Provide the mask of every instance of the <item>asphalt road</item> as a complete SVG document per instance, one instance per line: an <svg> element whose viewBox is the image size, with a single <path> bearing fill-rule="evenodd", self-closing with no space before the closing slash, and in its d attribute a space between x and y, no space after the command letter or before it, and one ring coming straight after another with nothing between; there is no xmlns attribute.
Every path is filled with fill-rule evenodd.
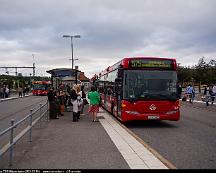
<svg viewBox="0 0 216 173"><path fill-rule="evenodd" d="M0 102L0 132L8 127L9 127L11 119L14 119L15 121L15 122L21 119L29 114L31 109L34 109L39 106L40 103L44 104L46 102L47 98L46 96L28 96L30 97L25 97L11 100Z"/></svg>
<svg viewBox="0 0 216 173"><path fill-rule="evenodd" d="M30 114L30 110L33 109L33 110L39 108L41 102L42 105L46 103L47 99L47 97L37 96L30 96L21 98L15 99L13 99L5 101L1 101L0 104L0 132L1 132L11 126L11 120L14 119L14 124L28 115ZM14 135L16 135L21 132L24 128L26 128L29 123L30 119L26 119L26 120L14 129ZM0 147L2 147L9 142L9 137L10 133L6 133L6 134L0 137ZM39 111L33 116L33 120L39 115Z"/></svg>
<svg viewBox="0 0 216 173"><path fill-rule="evenodd" d="M179 169L215 169L216 167L216 108L215 110L216 105L212 105L206 108L205 104L199 103L195 103L192 105L189 103L182 103L181 112L181 118L179 122L165 121L136 122L129 123L125 125L160 154L167 159Z"/></svg>

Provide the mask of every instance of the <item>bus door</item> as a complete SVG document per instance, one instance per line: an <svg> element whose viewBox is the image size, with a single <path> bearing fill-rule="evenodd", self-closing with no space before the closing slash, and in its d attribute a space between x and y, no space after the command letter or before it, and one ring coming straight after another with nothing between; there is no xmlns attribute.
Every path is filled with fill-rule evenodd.
<svg viewBox="0 0 216 173"><path fill-rule="evenodd" d="M115 92L117 103L117 116L120 117L121 115L121 102L122 98L121 100L122 86L122 79L121 78L117 78L115 81Z"/></svg>
<svg viewBox="0 0 216 173"><path fill-rule="evenodd" d="M106 110L107 108L107 98L108 100L107 91L107 86L105 84L104 89L104 100L103 105Z"/></svg>

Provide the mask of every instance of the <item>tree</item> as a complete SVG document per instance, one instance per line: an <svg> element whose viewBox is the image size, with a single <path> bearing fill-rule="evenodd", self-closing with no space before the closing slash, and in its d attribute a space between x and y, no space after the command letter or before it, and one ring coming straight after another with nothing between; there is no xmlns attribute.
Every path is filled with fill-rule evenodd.
<svg viewBox="0 0 216 173"><path fill-rule="evenodd" d="M213 59L208 62L205 61L205 57L201 57L203 58L200 58L197 65L190 67L178 67L177 71L178 77L178 81L182 83L183 85L193 81L195 84L199 84L199 87L201 84L205 84L207 85L216 83L216 60L213 60Z"/></svg>

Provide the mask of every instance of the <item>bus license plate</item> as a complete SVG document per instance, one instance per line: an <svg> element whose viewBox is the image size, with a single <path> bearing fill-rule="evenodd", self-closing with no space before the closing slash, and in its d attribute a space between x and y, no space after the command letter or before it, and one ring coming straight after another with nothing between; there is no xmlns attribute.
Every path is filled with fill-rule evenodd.
<svg viewBox="0 0 216 173"><path fill-rule="evenodd" d="M157 116L148 116L148 119L159 119L161 117Z"/></svg>

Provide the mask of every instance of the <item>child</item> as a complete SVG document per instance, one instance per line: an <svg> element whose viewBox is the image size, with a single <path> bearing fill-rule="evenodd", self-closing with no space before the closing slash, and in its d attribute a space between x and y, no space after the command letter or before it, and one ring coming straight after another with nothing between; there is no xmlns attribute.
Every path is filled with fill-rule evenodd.
<svg viewBox="0 0 216 173"><path fill-rule="evenodd" d="M78 106L78 111L77 115L78 119L80 119L80 115L82 110L83 102L83 100L79 94L77 98Z"/></svg>
<svg viewBox="0 0 216 173"><path fill-rule="evenodd" d="M71 96L71 102L73 106L73 120L74 122L78 121L78 115L77 117L78 111L78 103L76 91L73 89L71 92L70 98Z"/></svg>

